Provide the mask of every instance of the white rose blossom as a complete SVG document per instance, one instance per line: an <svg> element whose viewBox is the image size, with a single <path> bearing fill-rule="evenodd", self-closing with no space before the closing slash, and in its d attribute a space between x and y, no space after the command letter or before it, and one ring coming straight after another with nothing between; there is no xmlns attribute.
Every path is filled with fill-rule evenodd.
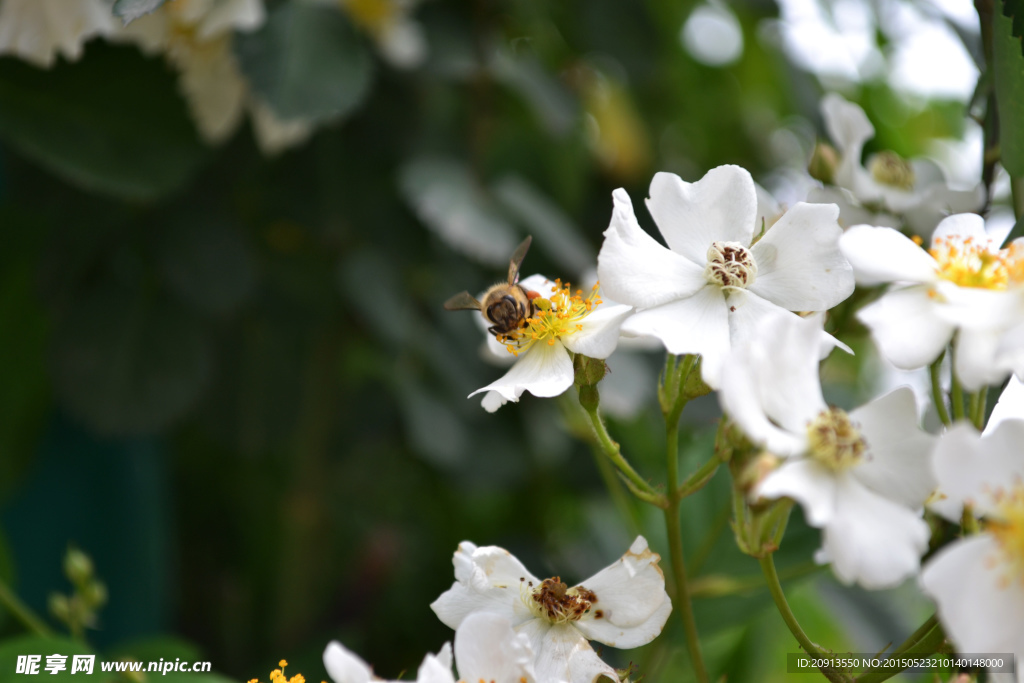
<svg viewBox="0 0 1024 683"><path fill-rule="evenodd" d="M574 379L573 363L570 353L601 359L608 358L616 348L621 323L632 311L631 307L603 301L596 284L585 296L581 289L573 292L569 285L551 281L540 275L531 275L518 283L525 289L539 293L540 297L533 300L535 311L527 326L498 340L489 334L488 344L495 353L515 356L516 361L503 377L473 392L469 396L486 392L481 405L491 413L508 401L517 402L525 390L540 398L558 396L572 386Z"/></svg>
<svg viewBox="0 0 1024 683"><path fill-rule="evenodd" d="M1024 419L1008 419L1000 422L995 429L981 436L969 423L957 424L942 437L935 451L934 467L940 489L952 504L940 511L957 522L964 503L969 505L974 516L980 520L982 531L957 541L939 551L924 567L920 579L923 590L935 600L940 621L959 651L975 653L1014 653L1017 663L1016 682L1024 683L1024 568L1024 460L1021 456L1021 444L1024 440Z"/></svg>
<svg viewBox="0 0 1024 683"><path fill-rule="evenodd" d="M944 219L935 230L928 252L897 230L863 225L850 228L840 239L840 247L853 266L858 283L869 285L892 282L895 286L881 298L860 310L857 317L867 326L883 355L898 368L911 369L926 366L938 358L956 334L955 373L969 392L1000 381L1008 375L1021 350L1006 346L1011 328L1024 319L1024 240L1018 240L1003 250L986 233L983 218L974 214L958 214Z"/></svg>
<svg viewBox="0 0 1024 683"><path fill-rule="evenodd" d="M0 5L0 55L11 54L42 68L53 67L58 53L71 62L81 58L84 43L92 37L110 34L115 28L110 3L102 0L1 0Z"/></svg>
<svg viewBox="0 0 1024 683"><path fill-rule="evenodd" d="M454 660L462 683L476 683L483 680L492 683L537 683L533 665L533 654L528 638L513 631L508 619L487 612L469 616L455 634ZM334 683L368 683L381 680L373 675L371 668L359 657L334 640L325 649L323 656L324 665ZM457 683L452 671L452 649L447 642L436 656L428 653L419 667L415 683ZM550 683L561 683L553 679Z"/></svg>
<svg viewBox="0 0 1024 683"><path fill-rule="evenodd" d="M302 120L281 120L269 107L250 92L233 51L233 33L253 31L262 26L266 18L263 0L170 0L155 11L136 20L120 31L120 39L137 44L147 54L163 53L179 73L179 88L184 96L201 137L209 144L219 144L229 138L238 127L247 108L250 112L257 142L264 153L273 154L304 141L312 132L312 127Z"/></svg>
<svg viewBox="0 0 1024 683"><path fill-rule="evenodd" d="M829 93L822 99L821 108L826 128L840 155L833 178L836 188L825 188L812 193L811 200L838 203L845 226L865 221L867 209L879 211L870 222L874 224L894 225L891 214L903 217L913 230L927 235L946 214L979 210L984 204L984 190L979 186L972 190L962 191L949 188L940 168L932 162L922 159L907 161L890 151L880 152L868 157L866 168L861 162L864 144L875 135L875 130L863 110L857 104L849 102L836 93ZM843 192L845 188L863 208L856 212Z"/></svg>
<svg viewBox="0 0 1024 683"><path fill-rule="evenodd" d="M928 461L934 438L919 429L916 401L910 388L900 388L849 413L824 403L818 373L820 321L779 315L759 325L757 337L736 349L725 364L719 396L724 411L754 443L785 459L780 467L767 475L752 491L752 499L789 497L802 504L808 524L823 529L823 545L814 558L821 563L830 562L839 580L872 589L892 587L917 571L921 555L926 549L930 531L919 510L935 487Z"/></svg>
<svg viewBox="0 0 1024 683"><path fill-rule="evenodd" d="M796 317L791 311L823 311L846 299L854 289L852 270L838 249L839 228L835 205L797 203L756 240L757 194L750 174L738 166L722 166L709 171L701 180L691 184L670 173L657 173L652 181L647 206L667 244L667 249L640 228L627 192L620 188L613 193L614 211L598 259L598 272L603 291L614 300L639 309L622 326L623 335L656 337L672 354L702 354L702 377L711 387L718 387L721 365L729 349L751 333L758 320L775 313ZM822 331L822 346L829 349L838 342Z"/></svg>
<svg viewBox="0 0 1024 683"><path fill-rule="evenodd" d="M535 672L539 682L593 683L602 675L618 680L615 670L600 659L587 641L594 640L616 648L634 648L648 643L660 633L671 611L671 602L665 591L663 574L658 566L659 556L651 552L644 537L637 537L631 547L618 561L577 585L569 587L557 576L540 581L507 551L495 546L479 547L469 542L461 543L453 558L456 582L430 606L443 623L458 630L475 614L492 613L508 619L516 632L528 637L535 657Z"/></svg>

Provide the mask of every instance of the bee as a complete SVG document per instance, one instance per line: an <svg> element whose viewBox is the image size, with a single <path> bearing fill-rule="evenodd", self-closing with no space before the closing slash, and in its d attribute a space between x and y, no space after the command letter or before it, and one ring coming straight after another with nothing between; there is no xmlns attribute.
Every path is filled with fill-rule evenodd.
<svg viewBox="0 0 1024 683"><path fill-rule="evenodd" d="M510 258L507 281L498 283L490 287L484 294L480 302L466 290L451 297L444 304L445 310L479 310L487 322L492 324L487 331L496 337L510 334L527 324L526 320L534 315L535 310L533 300L540 297L539 293L528 290L518 284L520 267L531 244L532 238L528 236L516 249Z"/></svg>

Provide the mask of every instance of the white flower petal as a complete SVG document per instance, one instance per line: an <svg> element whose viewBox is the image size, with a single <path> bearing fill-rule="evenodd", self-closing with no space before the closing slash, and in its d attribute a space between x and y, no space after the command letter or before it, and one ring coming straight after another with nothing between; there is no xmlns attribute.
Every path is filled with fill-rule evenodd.
<svg viewBox="0 0 1024 683"><path fill-rule="evenodd" d="M615 349L618 341L621 324L634 310L629 306L618 304L602 304L580 322L582 330L561 338L562 343L573 353L579 353L592 358L604 359L609 357Z"/></svg>
<svg viewBox="0 0 1024 683"><path fill-rule="evenodd" d="M852 268L838 247L838 240L843 233L837 222L839 210L835 205L798 203L783 215L751 249L758 269L757 275L749 290L790 311L820 311L829 309L849 297L855 287Z"/></svg>
<svg viewBox="0 0 1024 683"><path fill-rule="evenodd" d="M961 383L963 389L969 392L974 392L989 385L998 384L1010 373L1011 368L999 360L998 351L1002 330L996 329L960 329L955 340L954 370Z"/></svg>
<svg viewBox="0 0 1024 683"><path fill-rule="evenodd" d="M83 44L93 36L111 34L115 29L110 7L101 0L3 0L0 4L0 54L11 54L42 68L52 67L59 52L70 61L75 61L81 57Z"/></svg>
<svg viewBox="0 0 1024 683"><path fill-rule="evenodd" d="M771 473L758 485L753 494L753 499L763 498L772 499L783 497L789 497L801 503L808 523L812 526L822 527L832 522L836 511L836 493L837 483L835 475L829 469L809 458L786 461L779 469Z"/></svg>
<svg viewBox="0 0 1024 683"><path fill-rule="evenodd" d="M250 113L254 134L258 145L263 155L272 156L278 154L290 148L304 143L312 135L313 127L309 122L303 119L282 120L267 104L255 98L250 99Z"/></svg>
<svg viewBox="0 0 1024 683"><path fill-rule="evenodd" d="M729 357L722 370L719 398L723 411L735 422L752 442L778 455L786 456L802 454L807 448L807 439L801 435L792 434L781 429L769 420L759 398L760 388L755 380L755 372L749 359L738 353L734 353Z"/></svg>
<svg viewBox="0 0 1024 683"><path fill-rule="evenodd" d="M694 262L664 247L642 229L637 222L629 196L621 187L613 193L614 206L610 227L604 232L605 238L598 257L598 276L603 292L616 301L639 307L652 307L692 295L707 284L703 272L706 253L701 261Z"/></svg>
<svg viewBox="0 0 1024 683"><path fill-rule="evenodd" d="M487 681L495 683L532 683L535 679L533 663L534 657L529 638L524 634L517 634L508 620L496 615L485 613L476 613L467 616L456 631L454 652L460 680L469 681ZM420 678L416 683L424 683Z"/></svg>
<svg viewBox="0 0 1024 683"><path fill-rule="evenodd" d="M363 660L335 640L328 644L323 654L323 663L331 679L336 683L368 683L372 678L372 673L369 667Z"/></svg>
<svg viewBox="0 0 1024 683"><path fill-rule="evenodd" d="M240 72L231 45L231 36L229 34L212 40L196 43L174 54L174 61L180 70L179 87L185 96L193 119L203 139L210 144L216 144L224 141L238 128L244 112L246 85Z"/></svg>
<svg viewBox="0 0 1024 683"><path fill-rule="evenodd" d="M936 488L936 481L932 472L931 457L937 438L919 429L917 405L914 393L909 387L901 387L849 413L851 421L858 427L868 446L866 460L852 470L852 475L870 489L892 501L914 508L920 507Z"/></svg>
<svg viewBox="0 0 1024 683"><path fill-rule="evenodd" d="M948 280L940 280L934 284L936 300L942 304L935 307L936 314L951 325L973 329L1007 329L1016 321L1021 320L1024 315L1020 291L1003 291L972 287L962 287Z"/></svg>
<svg viewBox="0 0 1024 683"><path fill-rule="evenodd" d="M503 377L488 385L471 393L469 397L482 392L496 392L507 401L517 402L523 392L528 391L537 397L550 397L560 395L573 384L574 378L572 361L564 346L557 342L551 345L544 342L533 344L525 353L521 353L519 358Z"/></svg>
<svg viewBox="0 0 1024 683"><path fill-rule="evenodd" d="M628 550L619 560L579 585L593 591L598 598L589 611L575 625L588 639L596 640L612 647L627 649L641 646L653 640L662 630L672 608L671 601L665 590L664 576L658 564L660 557L649 549L646 540L640 535Z"/></svg>
<svg viewBox="0 0 1024 683"><path fill-rule="evenodd" d="M941 221L936 228L932 236L932 246L936 247L939 240L951 239L958 242L969 238L976 244L985 244L993 241L986 231L984 219L980 215L972 213L963 213L950 216Z"/></svg>
<svg viewBox="0 0 1024 683"><path fill-rule="evenodd" d="M821 109L828 134L839 150L845 156L852 156L859 162L862 149L865 142L874 136L875 130L863 110L859 105L849 102L836 93L828 93L821 101Z"/></svg>
<svg viewBox="0 0 1024 683"><path fill-rule="evenodd" d="M265 21L266 15L263 0L221 0L212 6L197 28L196 37L201 40L206 40L234 30L246 32L254 30L262 26Z"/></svg>
<svg viewBox="0 0 1024 683"><path fill-rule="evenodd" d="M707 285L693 296L653 308L640 311L627 319L622 326L623 333L638 336L651 336L660 340L669 352L678 355L697 352L703 356L702 367L703 378L711 387L717 387L720 367L730 347L729 335L728 306L721 289L717 286Z"/></svg>
<svg viewBox="0 0 1024 683"><path fill-rule="evenodd" d="M1003 422L1011 419L1024 420L1024 383L1017 376L1012 376L998 400L991 413L984 432L985 436L991 433Z"/></svg>
<svg viewBox="0 0 1024 683"><path fill-rule="evenodd" d="M484 396L481 402L482 407L489 413L493 413L506 404L507 400L498 391L488 391Z"/></svg>
<svg viewBox="0 0 1024 683"><path fill-rule="evenodd" d="M585 637L572 624L565 624L549 627L545 624L529 623L517 630L529 637L536 656L535 665L537 680L543 683L595 683L600 676L607 676L612 680L618 680L614 669L600 659Z"/></svg>
<svg viewBox="0 0 1024 683"><path fill-rule="evenodd" d="M852 266L857 284L868 285L891 282L908 282L923 283L935 281L937 264L932 256L899 231L892 228L855 225L847 230L839 240L840 249Z"/></svg>
<svg viewBox="0 0 1024 683"><path fill-rule="evenodd" d="M981 438L972 425L965 423L955 425L941 437L935 449L933 464L939 491L944 498L928 506L951 521L959 522L964 502L971 504L976 514L985 515L994 509L993 494L1024 479L1024 458L1020 458L1021 446L1024 441L1024 420L1009 420L1001 423L991 432Z"/></svg>
<svg viewBox="0 0 1024 683"><path fill-rule="evenodd" d="M401 69L411 69L421 65L428 55L428 45L425 33L419 23L403 17L389 23L377 36L378 43L381 53L390 64Z"/></svg>
<svg viewBox="0 0 1024 683"><path fill-rule="evenodd" d="M913 369L930 364L942 353L954 333L954 326L943 320L936 313L936 305L929 295L930 289L926 286L913 286L888 292L882 298L860 310L857 316L870 330L873 338L882 354L889 362L901 369Z"/></svg>
<svg viewBox="0 0 1024 683"><path fill-rule="evenodd" d="M1013 580L1005 583L1007 567L1001 560L1002 551L991 535L983 533L955 542L939 551L924 567L920 580L923 590L936 601L939 618L945 630L960 651L983 653L1011 652L1016 649L1018 671L1023 653L1020 649L1020 634L1024 632L1024 593L1018 576L1008 577Z"/></svg>
<svg viewBox="0 0 1024 683"><path fill-rule="evenodd" d="M899 218L886 213L875 213L861 206L851 192L843 187L812 188L808 193L806 201L810 203L825 204L836 204L841 212L838 221L843 228L864 224L872 226L880 226L897 228L901 226L902 222Z"/></svg>
<svg viewBox="0 0 1024 683"><path fill-rule="evenodd" d="M481 612L497 614L508 619L515 625L533 618L529 610L520 598L523 583L536 585L540 583L518 560L505 549L494 546L478 547L469 542L462 542L453 557L456 580L452 587L431 604L431 608L442 622L455 630L470 613Z"/></svg>
<svg viewBox="0 0 1024 683"><path fill-rule="evenodd" d="M455 683L455 678L452 672L450 646L447 642L442 648L442 652L437 655L430 654L426 655L418 670L415 683Z"/></svg>
<svg viewBox="0 0 1024 683"><path fill-rule="evenodd" d="M746 246L751 242L757 209L757 197L753 181L748 171L738 166L726 165L711 170L700 180L694 183L686 183L676 175L662 172L655 175L650 186L650 197L647 201L648 209L670 248L699 265L706 264L708 251L713 241L734 241ZM628 303L626 299L616 299Z"/></svg>
<svg viewBox="0 0 1024 683"><path fill-rule="evenodd" d="M833 571L840 580L847 584L856 582L865 588L874 590L893 587L917 572L921 556L928 547L929 529L920 514L869 490L853 477L845 473L836 478L835 514L824 528L822 552L820 556L831 562Z"/></svg>

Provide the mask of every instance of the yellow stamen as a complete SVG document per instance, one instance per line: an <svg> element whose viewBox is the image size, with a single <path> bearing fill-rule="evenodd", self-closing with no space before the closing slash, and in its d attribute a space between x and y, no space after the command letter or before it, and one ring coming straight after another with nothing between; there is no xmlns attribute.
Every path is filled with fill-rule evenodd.
<svg viewBox="0 0 1024 683"><path fill-rule="evenodd" d="M811 457L836 471L844 470L860 462L867 448L866 442L845 411L832 407L821 412L807 427L808 440Z"/></svg>
<svg viewBox="0 0 1024 683"><path fill-rule="evenodd" d="M504 344L509 352L516 355L529 349L533 344L543 341L551 347L559 340L583 330L582 320L593 311L596 306L602 303L599 294L599 285L595 284L590 293L584 298L580 289L573 294L570 284L555 280L556 286L551 288L552 295L547 298L540 297L533 300L534 315L525 320L523 327L498 337L498 341Z"/></svg>
<svg viewBox="0 0 1024 683"><path fill-rule="evenodd" d="M995 249L993 244L987 241L980 243L969 237L948 236L944 238L937 238L929 252L938 262L939 276L962 287L982 288L992 290L1005 290L1012 286L1024 284L1024 246L1014 244L1005 249Z"/></svg>
<svg viewBox="0 0 1024 683"><path fill-rule="evenodd" d="M1010 491L1000 490L996 495L997 511L986 519L986 530L994 536L1002 552L1001 565L1005 568L999 583L1005 588L1017 580L1024 587L1024 484L1019 483Z"/></svg>

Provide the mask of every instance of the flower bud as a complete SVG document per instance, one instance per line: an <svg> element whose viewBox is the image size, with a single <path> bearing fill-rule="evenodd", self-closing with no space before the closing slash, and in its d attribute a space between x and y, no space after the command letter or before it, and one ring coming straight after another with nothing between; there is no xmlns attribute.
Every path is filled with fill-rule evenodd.
<svg viewBox="0 0 1024 683"><path fill-rule="evenodd" d="M592 412L597 410L600 402L598 389L596 385L578 385L578 391L580 404L587 412Z"/></svg>
<svg viewBox="0 0 1024 683"><path fill-rule="evenodd" d="M816 145L808 165L808 173L815 179L825 184L833 184L834 180L834 173L839 161L837 152L830 144L819 142Z"/></svg>
<svg viewBox="0 0 1024 683"><path fill-rule="evenodd" d="M698 359L684 380L683 393L686 399L689 400L711 393L712 389L702 380L701 363L701 359Z"/></svg>
<svg viewBox="0 0 1024 683"><path fill-rule="evenodd" d="M50 613L61 622L68 623L71 618L71 606L67 596L57 593L51 593L48 600L48 605Z"/></svg>
<svg viewBox="0 0 1024 683"><path fill-rule="evenodd" d="M608 371L606 363L603 359L596 359L585 356L581 354L577 354L574 359L574 383L578 386L591 386L595 385L602 380Z"/></svg>
<svg viewBox="0 0 1024 683"><path fill-rule="evenodd" d="M84 553L76 548L69 548L64 559L64 570L66 575L72 583L78 586L82 586L88 583L92 578L94 571L94 567L90 558Z"/></svg>
<svg viewBox="0 0 1024 683"><path fill-rule="evenodd" d="M103 606L107 602L108 594L105 584L100 581L91 581L81 590L81 596L84 603L91 609L95 609Z"/></svg>

